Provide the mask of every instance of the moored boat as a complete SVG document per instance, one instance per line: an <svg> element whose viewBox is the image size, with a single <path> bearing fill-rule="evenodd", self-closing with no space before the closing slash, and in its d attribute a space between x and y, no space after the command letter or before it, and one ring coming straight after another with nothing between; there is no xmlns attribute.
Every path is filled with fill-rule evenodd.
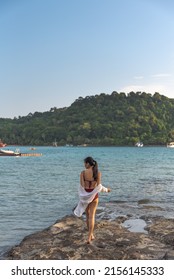
<svg viewBox="0 0 174 280"><path fill-rule="evenodd" d="M170 148L174 148L174 142L171 142L167 144L167 147Z"/></svg>
<svg viewBox="0 0 174 280"><path fill-rule="evenodd" d="M138 142L134 145L137 147L143 147L145 145L141 142Z"/></svg>
<svg viewBox="0 0 174 280"><path fill-rule="evenodd" d="M21 153L17 151L7 150L0 149L0 156L21 156Z"/></svg>
<svg viewBox="0 0 174 280"><path fill-rule="evenodd" d="M8 150L0 149L0 156L9 156L22 157L26 157L31 156L35 157L42 156L42 154L40 153L22 153L18 150L20 149L16 149L16 151Z"/></svg>
<svg viewBox="0 0 174 280"><path fill-rule="evenodd" d="M53 147L57 147L57 142L55 138L55 141L53 143Z"/></svg>

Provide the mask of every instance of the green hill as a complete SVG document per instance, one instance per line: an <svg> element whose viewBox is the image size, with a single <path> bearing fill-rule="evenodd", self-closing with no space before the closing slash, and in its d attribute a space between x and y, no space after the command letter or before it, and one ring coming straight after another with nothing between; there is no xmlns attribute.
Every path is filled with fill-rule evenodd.
<svg viewBox="0 0 174 280"><path fill-rule="evenodd" d="M146 145L163 145L170 141L174 140L174 100L166 97L157 93L153 95L143 92L130 92L129 94L113 92L109 95L103 93L99 95L92 96L88 96L84 98L80 97L70 106L66 108L51 108L50 111L41 113L39 112L22 117L11 119L0 118L0 137L5 142L9 144L28 145L51 145L56 140L59 146L67 144L78 145L86 144L91 145L134 145L137 141L141 141Z"/></svg>

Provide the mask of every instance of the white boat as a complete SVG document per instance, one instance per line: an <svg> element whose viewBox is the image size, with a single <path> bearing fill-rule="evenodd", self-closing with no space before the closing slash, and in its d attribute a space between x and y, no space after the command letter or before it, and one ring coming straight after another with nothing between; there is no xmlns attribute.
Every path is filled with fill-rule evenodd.
<svg viewBox="0 0 174 280"><path fill-rule="evenodd" d="M56 138L54 142L53 141L53 146L56 147L57 147L57 143Z"/></svg>
<svg viewBox="0 0 174 280"><path fill-rule="evenodd" d="M18 151L6 150L0 149L0 156L21 156L21 153Z"/></svg>
<svg viewBox="0 0 174 280"><path fill-rule="evenodd" d="M174 148L174 142L171 142L167 144L167 147L170 148Z"/></svg>
<svg viewBox="0 0 174 280"><path fill-rule="evenodd" d="M143 147L145 145L141 142L138 142L134 145L137 147Z"/></svg>

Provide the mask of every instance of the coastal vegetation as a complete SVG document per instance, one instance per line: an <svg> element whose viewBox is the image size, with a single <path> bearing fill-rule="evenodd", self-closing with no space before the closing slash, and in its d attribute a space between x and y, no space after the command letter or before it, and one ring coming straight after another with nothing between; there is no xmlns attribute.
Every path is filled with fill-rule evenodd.
<svg viewBox="0 0 174 280"><path fill-rule="evenodd" d="M0 138L9 145L52 145L55 140L58 145L112 145L135 145L136 142L141 141L146 145L166 145L166 143L174 140L174 100L158 93L153 94L142 92L130 92L128 95L123 92L119 93L114 91L110 94L103 93L93 96L80 97L68 107L62 108L52 108L46 112L40 112L30 113L26 116L20 116L13 119L5 118L0 118Z"/></svg>

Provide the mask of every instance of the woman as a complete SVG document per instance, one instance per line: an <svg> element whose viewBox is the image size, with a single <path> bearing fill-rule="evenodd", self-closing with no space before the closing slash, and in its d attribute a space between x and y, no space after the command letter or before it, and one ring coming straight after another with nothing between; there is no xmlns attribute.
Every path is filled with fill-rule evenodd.
<svg viewBox="0 0 174 280"><path fill-rule="evenodd" d="M86 215L86 220L88 231L89 231L87 243L89 244L94 239L94 235L95 215L98 203L98 192L110 192L110 188L105 188L105 187L101 185L101 172L98 171L98 165L96 161L91 157L88 157L84 159L85 170L82 171L80 175L80 184L81 186L79 192L80 199L79 203L74 211L74 214L80 217L85 209Z"/></svg>

